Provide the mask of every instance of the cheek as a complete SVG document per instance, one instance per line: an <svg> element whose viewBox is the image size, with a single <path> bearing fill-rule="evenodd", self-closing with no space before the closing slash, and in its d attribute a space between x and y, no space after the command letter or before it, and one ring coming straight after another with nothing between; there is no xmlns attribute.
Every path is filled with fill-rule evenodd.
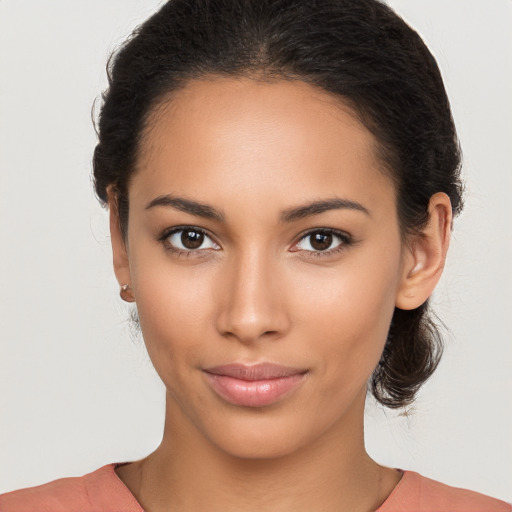
<svg viewBox="0 0 512 512"><path fill-rule="evenodd" d="M208 281L208 273L201 270L200 265L186 269L172 264L164 258L153 258L148 254L139 254L132 269L132 275L141 327L148 352L157 372L166 381L165 374L185 364L195 366L201 351L201 340L205 340L205 333L212 307L211 288ZM139 266L136 261L144 261Z"/></svg>
<svg viewBox="0 0 512 512"><path fill-rule="evenodd" d="M386 261L381 260L381 265L372 265L360 264L338 269L329 276L325 276L321 279L317 278L315 287L309 286L299 306L301 313L300 320L311 357L321 356L319 367L335 390L341 387L356 387L364 385L380 359L386 340L395 305L395 300L399 277L398 259L390 258Z"/></svg>

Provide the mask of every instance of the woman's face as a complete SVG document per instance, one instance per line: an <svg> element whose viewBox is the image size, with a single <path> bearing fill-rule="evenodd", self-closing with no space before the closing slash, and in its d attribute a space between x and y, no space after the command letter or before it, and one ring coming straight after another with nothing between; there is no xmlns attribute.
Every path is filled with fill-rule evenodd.
<svg viewBox="0 0 512 512"><path fill-rule="evenodd" d="M130 185L127 242L128 279L136 299L143 335L153 364L167 388L168 417L198 438L239 457L272 457L287 454L338 433L352 432L360 428L367 382L382 353L403 274L403 250L396 213L395 190L376 157L374 136L345 107L330 95L302 82L257 83L248 79L217 78L192 82L153 114L143 140L137 170Z"/></svg>

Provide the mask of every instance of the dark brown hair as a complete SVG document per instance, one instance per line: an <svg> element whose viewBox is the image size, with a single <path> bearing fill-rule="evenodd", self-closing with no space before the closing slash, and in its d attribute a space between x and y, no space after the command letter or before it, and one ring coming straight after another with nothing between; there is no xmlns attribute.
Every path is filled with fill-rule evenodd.
<svg viewBox="0 0 512 512"><path fill-rule="evenodd" d="M107 67L109 86L104 95L97 128L99 140L94 153L93 164L96 193L102 202L107 201L107 187L113 185L116 193L122 231L126 233L128 218L128 185L135 168L142 135L149 116L160 102L193 79L208 75L250 77L261 80L301 80L339 97L356 111L361 121L376 137L382 161L396 186L399 222L403 233L420 233L428 219L429 198L437 192L445 192L450 198L454 214L462 209L462 186L460 180L461 155L449 104L441 76L435 60L417 33L386 5L376 0L171 0L137 29L128 40L111 58ZM372 376L371 389L377 400L388 407L397 408L410 404L419 388L437 367L442 351L441 337L425 303L412 311L395 309L382 358Z"/></svg>

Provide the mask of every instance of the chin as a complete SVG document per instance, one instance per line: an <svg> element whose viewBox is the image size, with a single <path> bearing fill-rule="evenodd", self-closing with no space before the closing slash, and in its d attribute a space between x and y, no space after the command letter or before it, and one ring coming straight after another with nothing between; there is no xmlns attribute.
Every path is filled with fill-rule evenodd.
<svg viewBox="0 0 512 512"><path fill-rule="evenodd" d="M298 451L302 446L300 442L295 442L287 436L278 436L269 436L265 439L259 439L255 440L252 436L244 436L238 439L230 439L225 442L219 441L216 446L229 456L240 459L247 460L260 460L279 459L290 455Z"/></svg>
<svg viewBox="0 0 512 512"><path fill-rule="evenodd" d="M261 411L251 411L255 418L244 418L240 421L232 421L225 424L219 424L216 429L203 432L206 438L220 450L226 454L239 459L276 459L288 456L313 442L317 435L305 426L299 429L297 418L286 418L264 417L265 413Z"/></svg>

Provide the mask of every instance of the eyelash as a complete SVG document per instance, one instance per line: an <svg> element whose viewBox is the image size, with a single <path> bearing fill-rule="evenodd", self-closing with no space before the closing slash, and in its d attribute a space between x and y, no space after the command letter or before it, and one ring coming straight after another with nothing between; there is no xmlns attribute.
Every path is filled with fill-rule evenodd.
<svg viewBox="0 0 512 512"><path fill-rule="evenodd" d="M330 228L316 228L303 234L295 245L310 236L317 233L330 234L340 239L341 243L335 248L324 251L317 251L301 250L311 258L320 258L333 256L342 252L354 243L353 239L346 233ZM182 250L170 244L169 238L174 234L188 230L201 234L211 239L210 236L204 229L194 226L183 226L165 230L158 239L164 246L166 250L177 255L179 257L195 257L195 253L197 253L202 249L196 249ZM300 250L292 252L300 252Z"/></svg>
<svg viewBox="0 0 512 512"><path fill-rule="evenodd" d="M354 243L354 242L351 236L344 232L329 228L317 228L310 230L303 234L295 245L314 234L320 233L326 235L332 235L338 238L341 243L332 249L321 251L310 251L306 250L302 251L308 256L306 257L315 258L330 257L338 254L344 251Z"/></svg>

